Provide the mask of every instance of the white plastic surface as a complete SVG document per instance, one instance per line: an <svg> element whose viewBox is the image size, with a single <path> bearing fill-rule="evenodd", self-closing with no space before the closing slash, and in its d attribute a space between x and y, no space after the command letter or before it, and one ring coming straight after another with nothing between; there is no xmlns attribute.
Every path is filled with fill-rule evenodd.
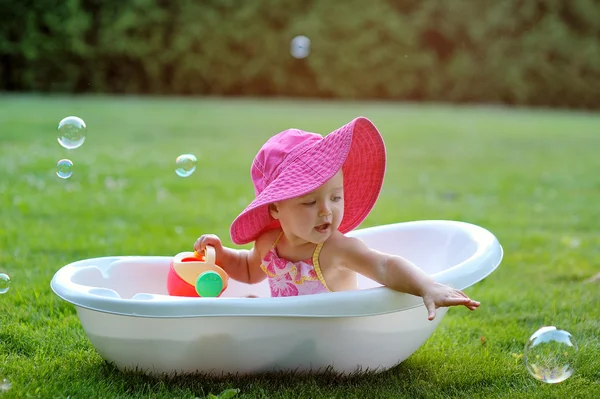
<svg viewBox="0 0 600 399"><path fill-rule="evenodd" d="M91 342L103 358L114 363L120 368L136 368L148 373L199 372L212 374L233 373L243 374L274 370L318 371L328 367L341 373L369 369L384 370L404 360L422 345L442 319L447 309L439 309L435 321L429 322L421 298L396 292L364 277L359 278L360 290L284 298L270 298L267 280L252 286L232 280L221 298L184 298L167 296L166 279L171 257L109 257L83 260L62 267L52 279L51 287L58 296L76 306L82 324ZM502 260L502 248L494 236L483 228L468 223L449 221L418 221L361 229L348 234L360 238L373 248L408 258L439 281L460 289L469 287L493 272ZM246 298L250 294L259 298Z"/></svg>

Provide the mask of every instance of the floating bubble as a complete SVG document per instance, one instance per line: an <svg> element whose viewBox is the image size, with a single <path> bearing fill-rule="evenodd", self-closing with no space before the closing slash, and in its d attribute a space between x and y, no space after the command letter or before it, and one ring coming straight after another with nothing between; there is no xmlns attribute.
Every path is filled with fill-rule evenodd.
<svg viewBox="0 0 600 399"><path fill-rule="evenodd" d="M184 154L177 157L176 162L176 173L181 177L187 177L191 175L195 171L196 167L197 158L192 154Z"/></svg>
<svg viewBox="0 0 600 399"><path fill-rule="evenodd" d="M574 372L578 347L573 337L569 332L558 329L553 326L547 326L539 329L531 336L525 347L524 354L525 363L528 371L535 378L540 381L548 383L559 383L569 378Z"/></svg>
<svg viewBox="0 0 600 399"><path fill-rule="evenodd" d="M57 162L57 169L56 173L60 178L65 179L71 177L73 164L71 160L67 159L62 159Z"/></svg>
<svg viewBox="0 0 600 399"><path fill-rule="evenodd" d="M74 116L70 116L63 119L59 122L58 129L59 133L58 137L58 141L61 146L67 149L75 149L79 147L84 143L87 129L85 122L81 118Z"/></svg>
<svg viewBox="0 0 600 399"><path fill-rule="evenodd" d="M10 284L10 279L8 275L3 273L0 273L0 294L4 294L4 293L8 292Z"/></svg>
<svg viewBox="0 0 600 399"><path fill-rule="evenodd" d="M562 244L571 248L576 248L580 247L581 243L580 239L576 237L567 236L563 236L561 239Z"/></svg>
<svg viewBox="0 0 600 399"><path fill-rule="evenodd" d="M310 39L305 36L297 36L292 39L291 44L291 53L294 58L304 58L308 56L310 52L310 43L311 45Z"/></svg>
<svg viewBox="0 0 600 399"><path fill-rule="evenodd" d="M12 383L8 380L5 378L4 378L1 383L0 386L0 392L5 392L11 389L12 385Z"/></svg>

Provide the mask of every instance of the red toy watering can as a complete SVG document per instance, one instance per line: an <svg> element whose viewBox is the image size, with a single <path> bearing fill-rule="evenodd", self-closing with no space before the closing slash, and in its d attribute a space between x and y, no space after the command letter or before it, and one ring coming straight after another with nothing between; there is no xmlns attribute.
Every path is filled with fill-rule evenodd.
<svg viewBox="0 0 600 399"><path fill-rule="evenodd" d="M167 290L169 295L176 296L199 297L219 297L227 287L229 278L227 273L215 263L216 257L215 249L211 246L207 246L202 254L195 252L183 252L176 255L171 262L167 278Z"/></svg>

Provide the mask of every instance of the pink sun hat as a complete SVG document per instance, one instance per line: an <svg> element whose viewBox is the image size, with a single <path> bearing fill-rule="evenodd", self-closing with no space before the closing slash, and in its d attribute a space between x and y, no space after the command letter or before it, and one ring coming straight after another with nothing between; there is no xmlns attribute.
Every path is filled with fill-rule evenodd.
<svg viewBox="0 0 600 399"><path fill-rule="evenodd" d="M251 167L251 176L255 189L255 198L238 216L231 225L230 232L233 243L240 245L255 241L265 231L279 226L279 222L270 216L268 204L305 195L318 188L330 179L342 168L344 179L344 216L338 230L343 233L351 231L365 219L375 204L382 187L385 171L386 156L384 142L377 128L366 117L359 117L325 136L297 129L289 129L281 132L270 138L262 147L256 156Z"/></svg>

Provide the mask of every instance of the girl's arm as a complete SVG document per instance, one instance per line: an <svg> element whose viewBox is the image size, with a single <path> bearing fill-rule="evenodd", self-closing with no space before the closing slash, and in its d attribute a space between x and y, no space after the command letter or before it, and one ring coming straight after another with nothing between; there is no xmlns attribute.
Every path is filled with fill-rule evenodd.
<svg viewBox="0 0 600 399"><path fill-rule="evenodd" d="M354 271L397 291L407 293L421 297L426 287L433 284L434 280L426 273L411 262L402 257L380 252L370 248L362 240L352 237L345 237L337 244L338 255L343 260L344 266L350 270Z"/></svg>
<svg viewBox="0 0 600 399"><path fill-rule="evenodd" d="M384 253L371 249L363 242L355 237L345 237L334 241L333 249L346 268L361 274L394 290L422 297L425 305L428 310L430 321L435 317L435 308L442 306L448 306L463 305L472 310L479 306L479 302L471 300L468 296L461 291L434 281L429 275L405 258L398 256Z"/></svg>

